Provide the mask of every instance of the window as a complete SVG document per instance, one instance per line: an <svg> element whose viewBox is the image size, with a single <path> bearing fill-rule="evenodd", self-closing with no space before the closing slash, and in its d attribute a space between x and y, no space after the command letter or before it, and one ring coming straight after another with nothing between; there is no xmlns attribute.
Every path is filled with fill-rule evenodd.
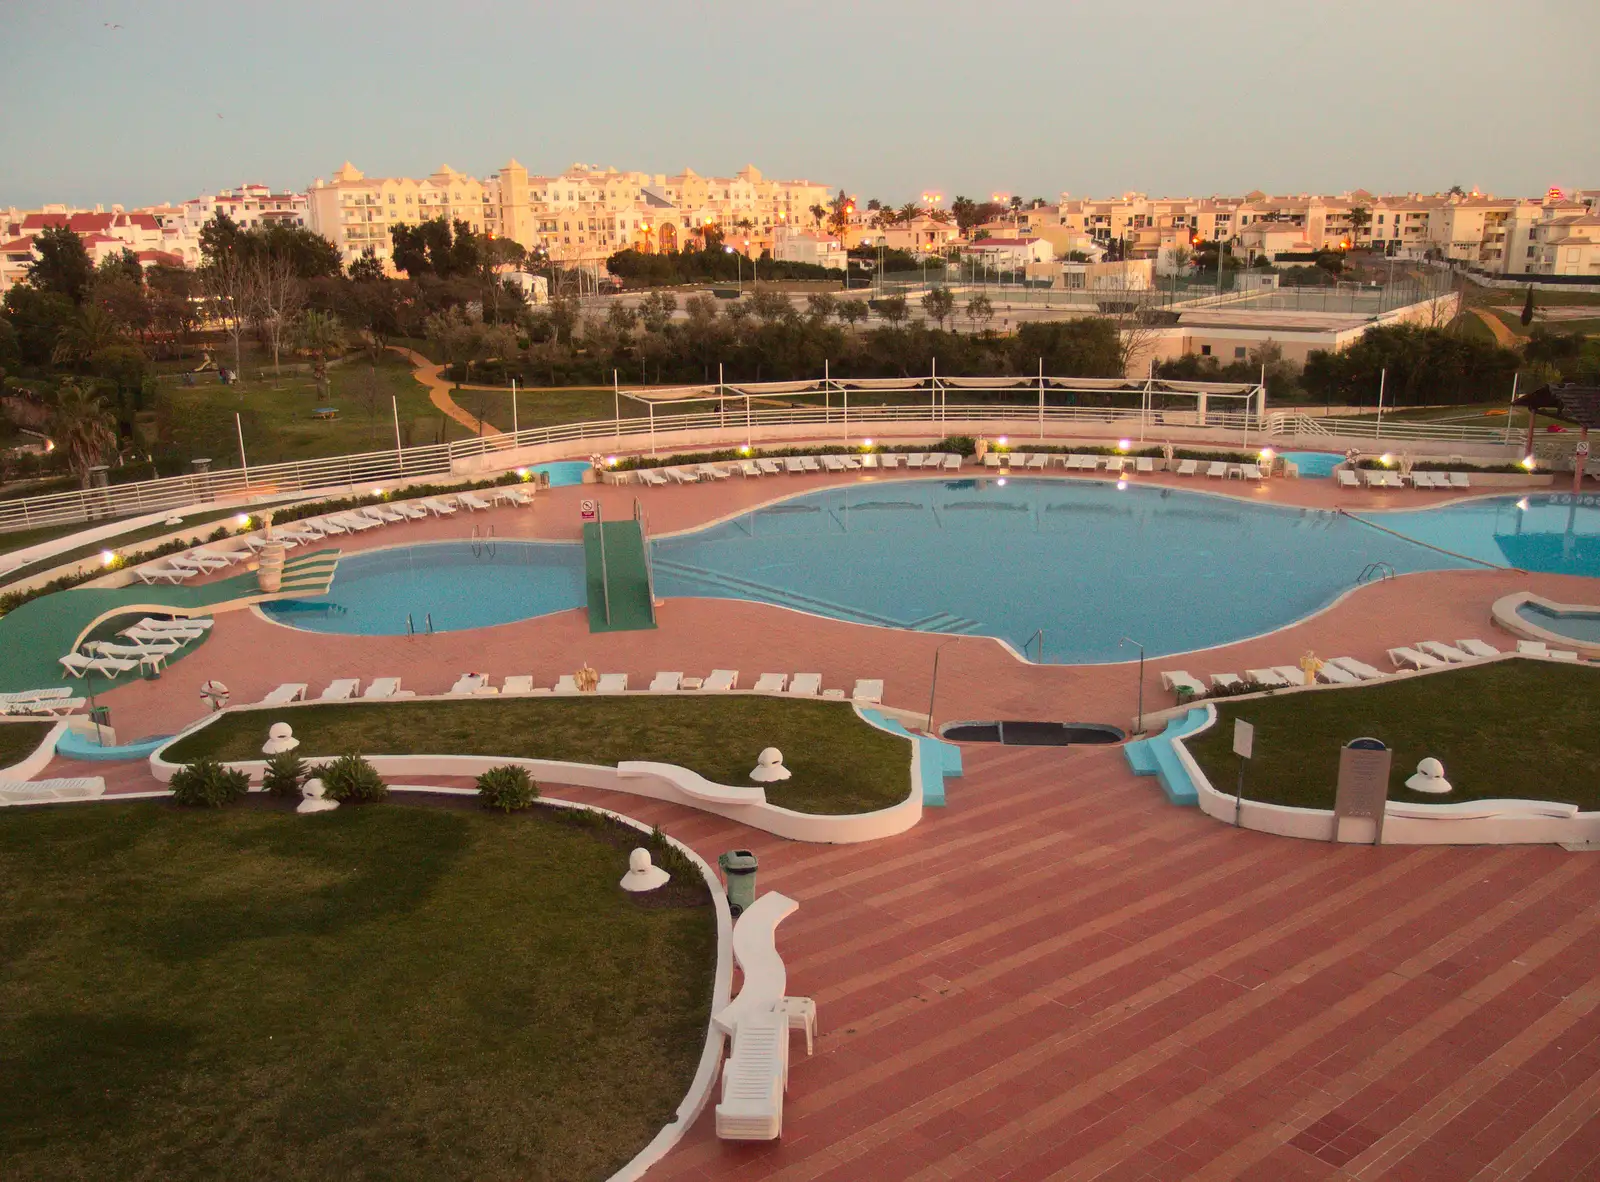
<svg viewBox="0 0 1600 1182"><path fill-rule="evenodd" d="M1246 358L1247 354L1246 348L1242 346L1236 346L1234 349L1234 358L1237 360L1242 360Z"/></svg>
<svg viewBox="0 0 1600 1182"><path fill-rule="evenodd" d="M1212 347L1209 345L1201 345L1201 356L1212 356Z"/></svg>

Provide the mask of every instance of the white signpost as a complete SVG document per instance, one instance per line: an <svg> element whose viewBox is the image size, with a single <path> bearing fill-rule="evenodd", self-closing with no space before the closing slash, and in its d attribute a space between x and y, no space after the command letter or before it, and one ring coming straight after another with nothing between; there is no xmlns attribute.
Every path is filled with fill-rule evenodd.
<svg viewBox="0 0 1600 1182"><path fill-rule="evenodd" d="M1236 717L1232 743L1233 752L1239 757L1239 772L1236 792L1235 825L1239 827L1246 762L1253 756L1254 725Z"/></svg>
<svg viewBox="0 0 1600 1182"><path fill-rule="evenodd" d="M582 522L587 523L596 522L598 518L598 502L594 499L583 499L580 503L580 513Z"/></svg>

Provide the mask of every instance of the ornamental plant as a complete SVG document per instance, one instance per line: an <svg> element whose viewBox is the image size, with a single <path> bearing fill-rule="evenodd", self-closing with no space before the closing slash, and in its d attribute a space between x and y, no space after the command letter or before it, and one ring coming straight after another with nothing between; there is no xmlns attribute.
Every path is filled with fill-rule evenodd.
<svg viewBox="0 0 1600 1182"><path fill-rule="evenodd" d="M490 769L477 777L477 785L480 802L484 807L508 812L530 808L538 796L538 787L524 766L516 765L504 765Z"/></svg>
<svg viewBox="0 0 1600 1182"><path fill-rule="evenodd" d="M249 777L243 770L229 769L213 758L202 758L183 766L173 775L170 784L174 799L179 805L191 807L205 806L220 807L241 798L248 792Z"/></svg>
<svg viewBox="0 0 1600 1182"><path fill-rule="evenodd" d="M317 773L324 786L326 797L340 803L370 803L385 800L388 792L386 784L372 764L357 753L349 752L318 768Z"/></svg>
<svg viewBox="0 0 1600 1182"><path fill-rule="evenodd" d="M310 778L310 770L296 750L289 750L274 755L267 763L263 779L263 789L269 795L282 798L298 798L306 781Z"/></svg>

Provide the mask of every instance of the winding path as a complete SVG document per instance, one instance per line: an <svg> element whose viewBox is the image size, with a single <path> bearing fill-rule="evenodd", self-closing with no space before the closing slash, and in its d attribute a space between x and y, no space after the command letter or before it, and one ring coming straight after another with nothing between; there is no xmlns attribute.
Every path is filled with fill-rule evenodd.
<svg viewBox="0 0 1600 1182"><path fill-rule="evenodd" d="M414 367L413 376L428 389L431 403L474 434L502 434L502 430L486 420L481 420L468 412L455 401L452 395L455 388L452 383L442 377L443 366L432 362L422 355L408 348L392 345L388 347L407 359Z"/></svg>
<svg viewBox="0 0 1600 1182"><path fill-rule="evenodd" d="M1494 336L1498 344L1508 348L1514 348L1518 346L1520 338L1501 320L1490 311L1482 308L1471 309L1488 328Z"/></svg>

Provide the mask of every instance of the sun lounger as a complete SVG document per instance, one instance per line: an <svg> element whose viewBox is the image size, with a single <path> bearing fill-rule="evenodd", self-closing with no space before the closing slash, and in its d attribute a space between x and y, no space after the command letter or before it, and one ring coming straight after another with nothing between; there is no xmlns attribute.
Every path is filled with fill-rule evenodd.
<svg viewBox="0 0 1600 1182"><path fill-rule="evenodd" d="M367 689L361 696L365 699L382 699L407 698L415 696L413 691L401 690L401 679L396 677L375 678L370 684Z"/></svg>
<svg viewBox="0 0 1600 1182"><path fill-rule="evenodd" d="M775 693L783 693L787 684L787 675L780 673L764 673L759 676L753 688L756 692Z"/></svg>
<svg viewBox="0 0 1600 1182"><path fill-rule="evenodd" d="M1414 488L1427 490L1437 487L1434 474L1430 472L1420 471L1411 472L1411 478Z"/></svg>
<svg viewBox="0 0 1600 1182"><path fill-rule="evenodd" d="M356 511L381 524L403 523L406 519L405 515L386 505L372 505Z"/></svg>
<svg viewBox="0 0 1600 1182"><path fill-rule="evenodd" d="M194 552L197 558L221 560L225 564L231 566L251 556L251 552L247 549L220 550L208 548Z"/></svg>
<svg viewBox="0 0 1600 1182"><path fill-rule="evenodd" d="M1404 482L1399 473L1391 471L1387 471L1383 473L1383 486L1392 489L1404 489Z"/></svg>
<svg viewBox="0 0 1600 1182"><path fill-rule="evenodd" d="M1000 467L1000 457L998 453L992 452L987 452L983 459L984 466L990 468L996 468Z"/></svg>
<svg viewBox="0 0 1600 1182"><path fill-rule="evenodd" d="M1479 639L1473 638L1469 639L1461 639L1456 642L1457 647L1471 656L1477 658L1484 658L1500 655L1501 650Z"/></svg>
<svg viewBox="0 0 1600 1182"><path fill-rule="evenodd" d="M884 453L879 457L881 469L894 469L900 466L903 457L897 453Z"/></svg>
<svg viewBox="0 0 1600 1182"><path fill-rule="evenodd" d="M1065 463L1066 469L1071 471L1090 470L1097 466L1097 462L1094 457L1077 454L1069 454Z"/></svg>
<svg viewBox="0 0 1600 1182"><path fill-rule="evenodd" d="M860 457L861 468L869 470L875 470L879 468L879 456L874 453L867 453Z"/></svg>
<svg viewBox="0 0 1600 1182"><path fill-rule="evenodd" d="M923 467L927 457L925 453L912 453L905 456L905 464L908 469L919 469Z"/></svg>
<svg viewBox="0 0 1600 1182"><path fill-rule="evenodd" d="M1225 462L1215 461L1209 464L1206 470L1205 475L1209 478L1226 478L1228 465Z"/></svg>
<svg viewBox="0 0 1600 1182"><path fill-rule="evenodd" d="M1307 684L1304 670L1297 666L1275 666L1276 671L1286 678L1291 686L1302 686Z"/></svg>
<svg viewBox="0 0 1600 1182"><path fill-rule="evenodd" d="M716 480L728 479L731 475L731 471L718 465L707 463L703 463L697 466L696 471L699 476Z"/></svg>
<svg viewBox="0 0 1600 1182"><path fill-rule="evenodd" d="M783 457L783 463L784 471L790 474L803 474L804 470L801 464L800 457L794 456Z"/></svg>
<svg viewBox="0 0 1600 1182"><path fill-rule="evenodd" d="M648 486L665 486L670 482L659 470L652 468L642 468L637 470L637 476L642 483Z"/></svg>
<svg viewBox="0 0 1600 1182"><path fill-rule="evenodd" d="M446 502L437 498L429 498L422 501L422 506L435 516L446 516L454 514L458 511L455 505Z"/></svg>
<svg viewBox="0 0 1600 1182"><path fill-rule="evenodd" d="M319 697L318 701L337 701L348 700L354 697L359 689L359 679L351 678L347 679L339 679L332 681Z"/></svg>
<svg viewBox="0 0 1600 1182"><path fill-rule="evenodd" d="M879 679L858 679L852 690L851 697L855 701L876 705L881 704L883 691L883 681Z"/></svg>
<svg viewBox="0 0 1600 1182"><path fill-rule="evenodd" d="M1232 690L1243 686L1244 682L1239 675L1228 673L1210 675L1212 684L1216 689Z"/></svg>
<svg viewBox="0 0 1600 1182"><path fill-rule="evenodd" d="M557 694L576 694L580 692L577 686L574 675L564 674L559 677L557 682L552 691Z"/></svg>
<svg viewBox="0 0 1600 1182"><path fill-rule="evenodd" d="M815 473L821 471L821 467L815 457L809 456L801 456L799 460L802 470L808 473Z"/></svg>
<svg viewBox="0 0 1600 1182"><path fill-rule="evenodd" d="M1277 669L1269 667L1257 669L1247 669L1244 675L1247 680L1263 688L1283 688L1293 683Z"/></svg>
<svg viewBox="0 0 1600 1182"><path fill-rule="evenodd" d="M1330 659L1327 663L1341 668L1354 675L1361 680L1380 680L1388 676L1388 674L1366 663L1350 657L1338 657Z"/></svg>
<svg viewBox="0 0 1600 1182"><path fill-rule="evenodd" d="M56 699L67 699L74 691L66 687L52 687L23 691L0 692L0 705L32 702Z"/></svg>
<svg viewBox="0 0 1600 1182"><path fill-rule="evenodd" d="M1153 474L1154 470L1154 462L1152 457L1145 456L1135 457L1135 471L1139 474Z"/></svg>
<svg viewBox="0 0 1600 1182"><path fill-rule="evenodd" d="M679 672L658 672L648 687L649 692L678 692L683 674Z"/></svg>
<svg viewBox="0 0 1600 1182"><path fill-rule="evenodd" d="M105 641L89 642L82 646L85 652L98 657L112 657L139 661L153 664L157 666L181 647L181 642L170 639L148 643L119 644ZM156 658L147 662L146 658Z"/></svg>
<svg viewBox="0 0 1600 1182"><path fill-rule="evenodd" d="M1049 457L1048 453L1033 453L1028 458L1024 467L1030 470L1045 470Z"/></svg>
<svg viewBox="0 0 1600 1182"><path fill-rule="evenodd" d="M841 472L845 470L844 464L841 458L835 455L824 455L821 459L822 466L827 470L831 472Z"/></svg>
<svg viewBox="0 0 1600 1182"><path fill-rule="evenodd" d="M1384 475L1380 470L1372 469L1362 470L1362 477L1367 488L1371 489L1384 487L1385 483L1384 479Z"/></svg>
<svg viewBox="0 0 1600 1182"><path fill-rule="evenodd" d="M1336 471L1340 488L1361 488L1361 482L1351 469L1341 468Z"/></svg>
<svg viewBox="0 0 1600 1182"><path fill-rule="evenodd" d="M457 495L457 502L472 511L487 511L492 507L490 502L472 492L464 492Z"/></svg>
<svg viewBox="0 0 1600 1182"><path fill-rule="evenodd" d="M72 653L59 659L61 663L72 676L82 678L90 671L108 675L118 674L139 667L141 659L127 659L115 656L102 656L92 657L77 653Z"/></svg>
<svg viewBox="0 0 1600 1182"><path fill-rule="evenodd" d="M1453 489L1470 489L1470 484L1469 475L1465 472L1456 471L1448 474L1449 487Z"/></svg>
<svg viewBox="0 0 1600 1182"><path fill-rule="evenodd" d="M421 520L430 515L425 508L411 502L402 502L393 504L393 510L409 520Z"/></svg>
<svg viewBox="0 0 1600 1182"><path fill-rule="evenodd" d="M1470 654L1456 647L1443 642L1430 640L1418 643L1415 647L1421 651L1450 663L1463 663L1472 659Z"/></svg>
<svg viewBox="0 0 1600 1182"><path fill-rule="evenodd" d="M503 683L502 694L528 694L548 691L536 691L533 685L533 679L531 675L512 675L506 677Z"/></svg>
<svg viewBox="0 0 1600 1182"><path fill-rule="evenodd" d="M769 458L762 458L755 461L756 465L761 473L773 475L780 474L783 470L777 461Z"/></svg>
<svg viewBox="0 0 1600 1182"><path fill-rule="evenodd" d="M1549 649L1545 642L1539 641L1524 640L1518 642L1517 651L1522 654L1568 661L1575 661L1578 657L1576 651Z"/></svg>
<svg viewBox="0 0 1600 1182"><path fill-rule="evenodd" d="M667 476L681 484L692 483L698 483L700 478L697 473L689 469L673 466L665 470Z"/></svg>
<svg viewBox="0 0 1600 1182"><path fill-rule="evenodd" d="M1252 463L1240 464L1241 478L1251 480L1259 480L1263 479L1263 474L1258 464Z"/></svg>
<svg viewBox="0 0 1600 1182"><path fill-rule="evenodd" d="M1387 650L1387 655L1396 668L1426 669L1443 667L1447 662L1406 646L1400 646Z"/></svg>
<svg viewBox="0 0 1600 1182"><path fill-rule="evenodd" d="M1176 470L1176 474L1180 476L1194 476L1198 474L1198 461L1191 459L1185 459L1180 461Z"/></svg>
<svg viewBox="0 0 1600 1182"><path fill-rule="evenodd" d="M957 470L961 467L962 461L962 457L958 454L945 454L943 461L943 470Z"/></svg>
<svg viewBox="0 0 1600 1182"><path fill-rule="evenodd" d="M282 528L275 531L275 540L283 542L288 546L303 545L309 545L321 540L324 535L319 531L314 531L301 526Z"/></svg>
<svg viewBox="0 0 1600 1182"><path fill-rule="evenodd" d="M467 673L459 676L448 692L452 694L475 694L483 692L488 686L488 679L486 675L474 673Z"/></svg>
<svg viewBox="0 0 1600 1182"><path fill-rule="evenodd" d="M820 674L814 673L795 673L790 681L788 692L793 695L806 696L815 696L820 692L821 680Z"/></svg>
<svg viewBox="0 0 1600 1182"><path fill-rule="evenodd" d="M862 463L857 457L848 454L839 457L844 467L848 471L859 471L862 467Z"/></svg>
<svg viewBox="0 0 1600 1182"><path fill-rule="evenodd" d="M338 524L350 530L361 532L380 527L383 523L365 515L352 512L337 515L334 519Z"/></svg>
<svg viewBox="0 0 1600 1182"><path fill-rule="evenodd" d="M328 517L305 523L307 528L312 528L326 535L344 535L350 533L350 527L346 526L334 518Z"/></svg>
<svg viewBox="0 0 1600 1182"><path fill-rule="evenodd" d="M1161 683L1164 688L1180 696L1203 697L1206 692L1204 684L1184 670L1161 671L1160 676Z"/></svg>
<svg viewBox="0 0 1600 1182"><path fill-rule="evenodd" d="M53 698L39 698L15 701L0 701L0 714L11 717L44 715L57 716L73 712L86 704L87 699L82 697L57 697Z"/></svg>
<svg viewBox="0 0 1600 1182"><path fill-rule="evenodd" d="M144 584L153 584L157 582L176 584L193 577L199 573L198 569L169 565L164 566L135 568L134 573Z"/></svg>
<svg viewBox="0 0 1600 1182"><path fill-rule="evenodd" d="M171 565L179 567L186 567L200 572L209 573L223 569L229 565L227 561L197 551L173 556L168 560Z"/></svg>
<svg viewBox="0 0 1600 1182"><path fill-rule="evenodd" d="M1106 458L1105 463L1105 471L1109 474L1121 474L1127 461L1125 457L1113 455Z"/></svg>
<svg viewBox="0 0 1600 1182"><path fill-rule="evenodd" d="M492 498L494 504L508 503L517 507L524 507L531 506L534 502L533 498L521 487L513 485L497 489Z"/></svg>
<svg viewBox="0 0 1600 1182"><path fill-rule="evenodd" d="M1319 680L1327 684L1340 685L1348 685L1358 683L1360 679L1354 674L1338 665L1328 662L1323 662L1316 675Z"/></svg>
<svg viewBox="0 0 1600 1182"><path fill-rule="evenodd" d="M260 705L282 705L299 700L304 700L307 689L306 683L284 683L274 689L261 699Z"/></svg>
<svg viewBox="0 0 1600 1182"><path fill-rule="evenodd" d="M755 461L747 460L741 460L739 463L739 469L742 475L746 477L760 477L763 473L760 467Z"/></svg>
<svg viewBox="0 0 1600 1182"><path fill-rule="evenodd" d="M740 1021L734 1034L732 1052L722 1068L720 1098L715 1107L715 1133L720 1140L775 1141L782 1136L783 1097L787 1082L788 1018L769 1011L752 1013Z"/></svg>
<svg viewBox="0 0 1600 1182"><path fill-rule="evenodd" d="M252 554L260 554L267 546L275 543L281 545L286 549L291 549L300 543L300 538L291 536L280 528L271 540L259 535L242 538L243 543Z"/></svg>
<svg viewBox="0 0 1600 1182"><path fill-rule="evenodd" d="M716 669L704 681L702 689L706 691L719 692L731 691L736 688L739 675L737 671L730 670Z"/></svg>
<svg viewBox="0 0 1600 1182"><path fill-rule="evenodd" d="M596 692L608 694L621 693L627 690L628 674L610 673L600 675Z"/></svg>

